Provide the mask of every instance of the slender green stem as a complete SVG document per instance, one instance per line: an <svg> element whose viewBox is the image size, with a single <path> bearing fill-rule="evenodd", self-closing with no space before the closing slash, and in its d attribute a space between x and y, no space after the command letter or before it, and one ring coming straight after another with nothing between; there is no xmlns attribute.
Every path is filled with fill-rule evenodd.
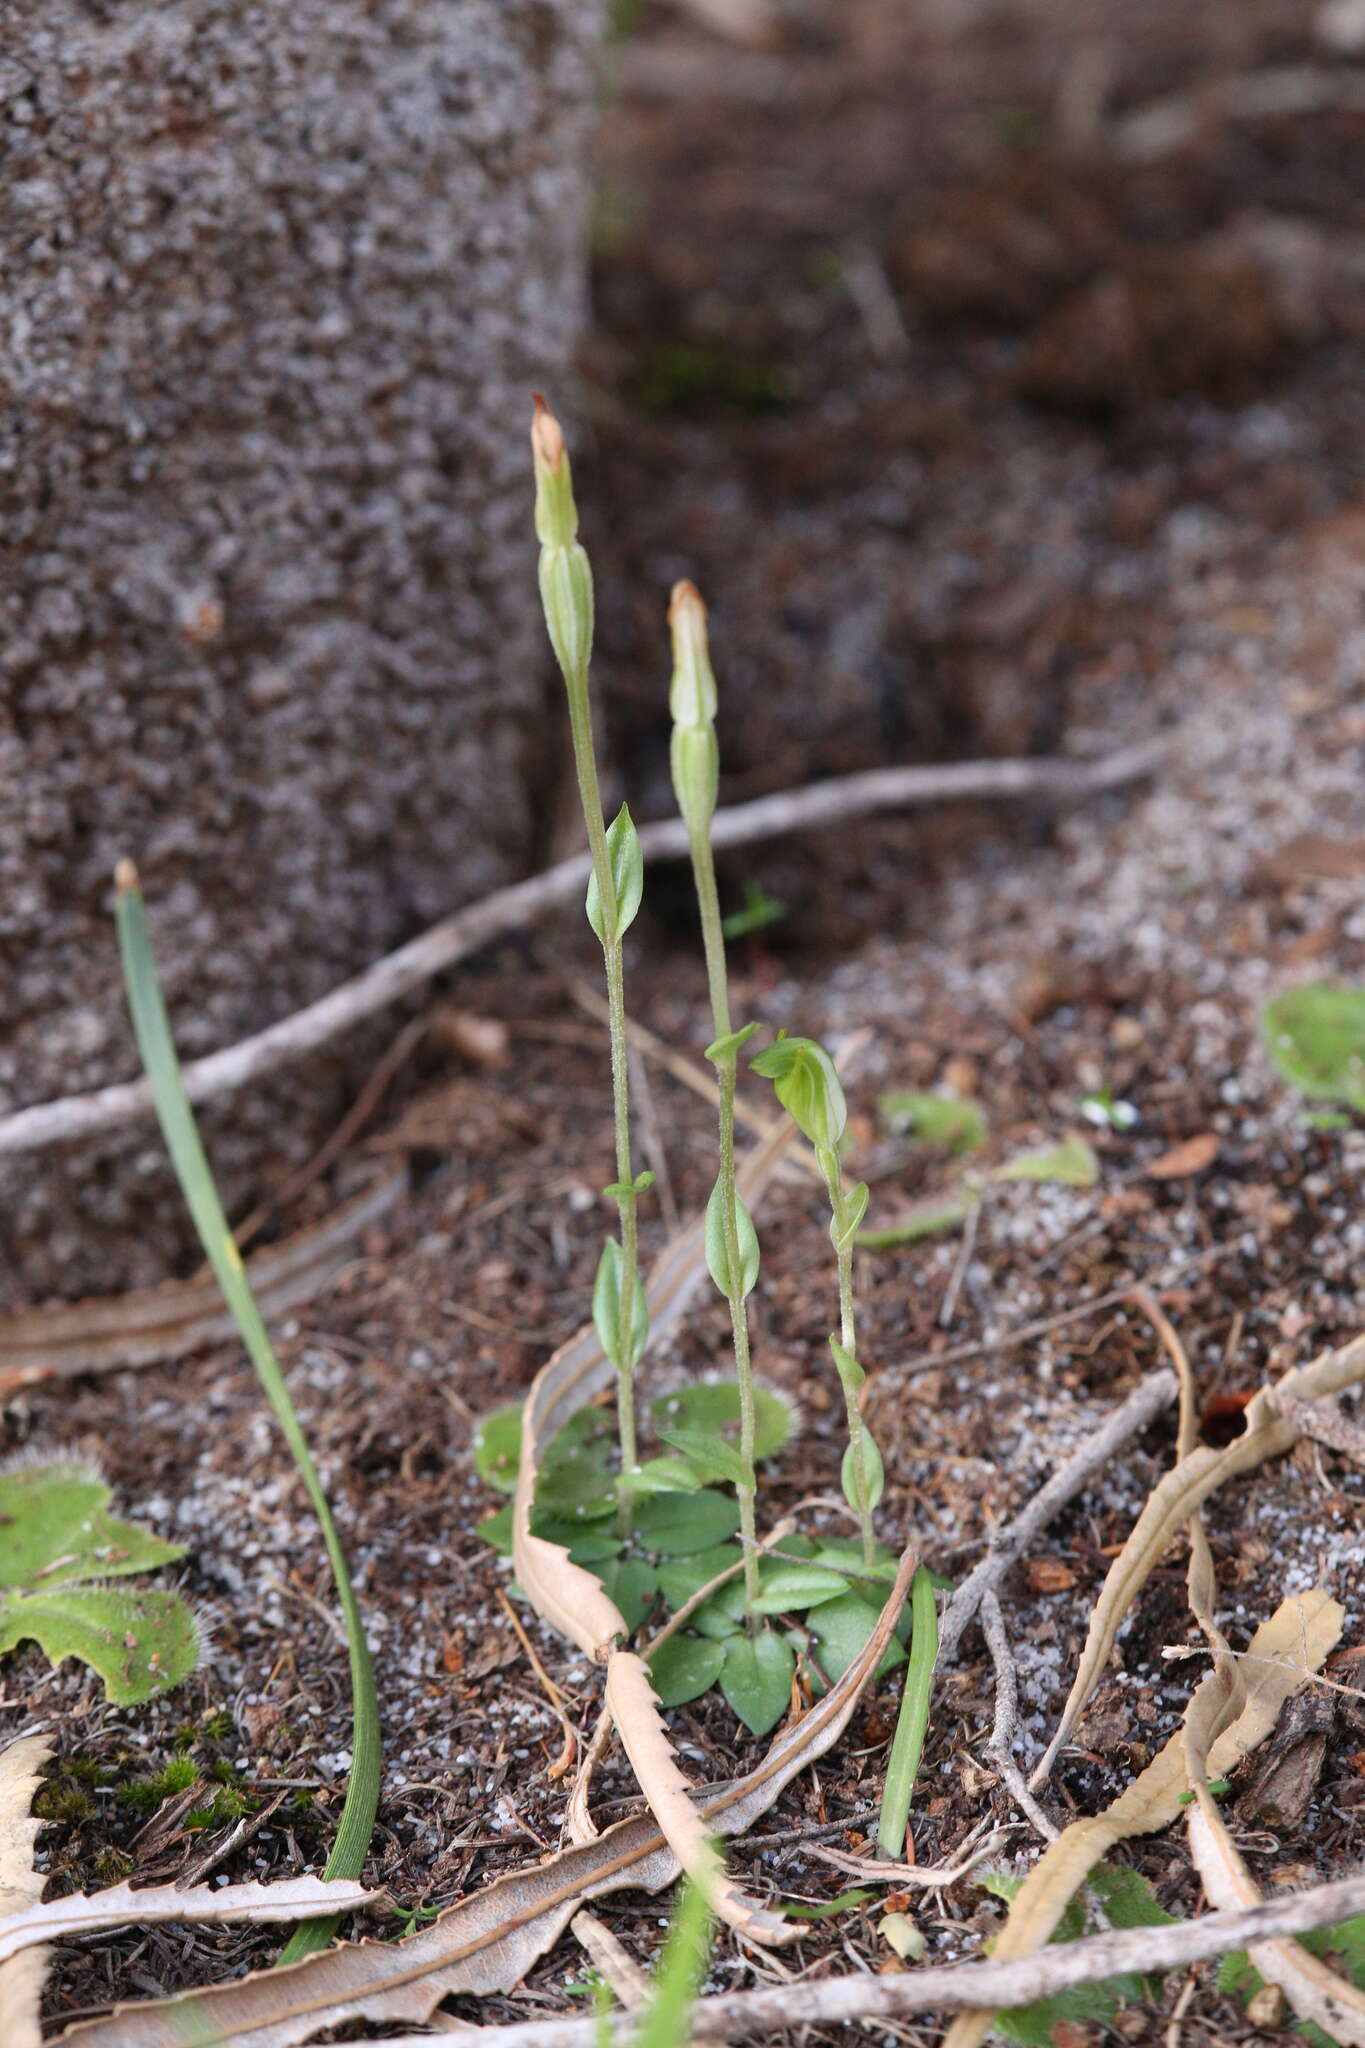
<svg viewBox="0 0 1365 2048"><path fill-rule="evenodd" d="M733 1047L717 1060L719 1108L719 1171L727 1268L734 1286L728 1295L739 1398L740 1456L748 1472L754 1472L755 1418L747 1304L740 1282L742 1269L737 1221L734 1135L737 1057ZM688 835L699 908L715 1040L729 1039L732 1030L724 942L712 850L707 832L695 830ZM737 1488L745 1572L746 1601L751 1610L759 1592L755 1488L751 1485Z"/></svg>
<svg viewBox="0 0 1365 2048"><path fill-rule="evenodd" d="M633 1179L630 1136L628 1051L626 1035L623 950L616 928L617 910L593 740L587 672L565 676L574 762L605 934L603 949L608 995L616 1170L622 1253L618 1327L620 1334L617 1367L618 1427L623 1472L632 1473L638 1464L632 1356L638 1265L637 1197L629 1185ZM623 1488L620 1504L622 1526L628 1530L632 1517L633 1495Z"/></svg>
<svg viewBox="0 0 1365 2048"><path fill-rule="evenodd" d="M116 916L127 994L137 1041L171 1159L205 1253L290 1450L321 1528L345 1622L352 1694L352 1765L335 1841L324 1870L325 1878L359 1878L372 1833L380 1788L380 1733L376 1684L364 1628L335 1523L222 1206L183 1083L148 936L140 891L132 874L120 872ZM337 1916L305 1922L295 1931L280 1960L291 1963L328 1944L337 1927Z"/></svg>
<svg viewBox="0 0 1365 2048"><path fill-rule="evenodd" d="M919 1769L928 1722L933 1675L938 1651L938 1625L935 1589L930 1575L922 1565L916 1572L911 1589L913 1631L902 1701L888 1764L878 1828L879 1854L890 1859L899 1858L903 1851L912 1796Z"/></svg>
<svg viewBox="0 0 1365 2048"><path fill-rule="evenodd" d="M850 1356L856 1359L856 1333L853 1282L853 1242L838 1155L832 1148L819 1147L818 1157L826 1182L834 1225L840 1309L841 1343ZM858 1510L865 1563L872 1564L876 1557L876 1542L871 1509L866 1506L870 1490L865 1431L856 1391L845 1382L845 1395L850 1443L859 1499L865 1504Z"/></svg>

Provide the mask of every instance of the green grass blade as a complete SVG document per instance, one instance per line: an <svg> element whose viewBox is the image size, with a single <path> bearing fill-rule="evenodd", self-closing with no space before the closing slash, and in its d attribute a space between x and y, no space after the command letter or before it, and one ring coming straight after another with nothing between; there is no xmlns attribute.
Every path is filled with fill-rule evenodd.
<svg viewBox="0 0 1365 2048"><path fill-rule="evenodd" d="M935 1588L931 1574L922 1566L916 1571L911 1590L912 1638L902 1700L888 1765L878 1828L879 1854L888 1859L899 1858L903 1851L911 1802L927 1730L933 1676L938 1650L938 1626Z"/></svg>
<svg viewBox="0 0 1365 2048"><path fill-rule="evenodd" d="M710 1914L703 1893L685 1880L656 1973L654 1988L636 2036L635 2048L684 2048L691 2039L691 2011L709 1962L711 1942Z"/></svg>
<svg viewBox="0 0 1365 2048"><path fill-rule="evenodd" d="M201 1244L288 1445L322 1530L346 1627L352 1695L352 1765L335 1841L323 1873L326 1878L359 1878L373 1829L380 1786L380 1735L374 1671L346 1562L330 1509L228 1223L184 1086L152 953L140 890L130 864L119 871L116 916L127 997L143 1066L154 1095L158 1119ZM330 1942L338 1921L333 1917L302 1923L290 1940L280 1961L293 1962Z"/></svg>

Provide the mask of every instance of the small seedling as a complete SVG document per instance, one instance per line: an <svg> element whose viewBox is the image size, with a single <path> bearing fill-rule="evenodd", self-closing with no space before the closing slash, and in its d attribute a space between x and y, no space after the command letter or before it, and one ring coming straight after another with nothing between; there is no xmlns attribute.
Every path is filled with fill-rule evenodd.
<svg viewBox="0 0 1365 2048"><path fill-rule="evenodd" d="M112 1491L89 1466L61 1461L10 1467L3 1479L5 1510L0 1519L0 1655L27 1639L37 1642L54 1665L72 1656L92 1667L103 1680L111 1703L139 1705L185 1680L201 1662L205 1641L203 1624L179 1593L167 1589L111 1585L108 1581L148 1573L183 1558L185 1549L109 1514Z"/></svg>
<svg viewBox="0 0 1365 2048"><path fill-rule="evenodd" d="M1076 1987L1030 2005L996 2013L993 2028L1021 2048L1053 2048L1063 2024L1109 2028L1121 2006L1152 2000L1154 1987L1146 1976L1131 1974ZM1145 1877L1127 1866L1100 1864L1092 1871L1085 1890L1101 1924L1118 1929L1171 1925L1174 1917L1162 1909ZM1074 1941L1087 1932L1085 1903L1074 1899L1066 1908L1050 1940L1056 1943ZM1024 1880L1009 1873L985 1873L979 1881L984 1889L1007 1901L1014 1898Z"/></svg>
<svg viewBox="0 0 1365 2048"><path fill-rule="evenodd" d="M983 1112L976 1102L953 1095L908 1091L895 1091L881 1095L877 1111L886 1130L894 1136L910 1135L925 1145L942 1148L956 1156L981 1150L987 1140L987 1126Z"/></svg>
<svg viewBox="0 0 1365 2048"><path fill-rule="evenodd" d="M1365 1992L1365 1914L1331 1927L1323 1928L1295 1937L1308 1953L1327 1962L1334 1971ZM1216 1974L1219 1991L1249 2001L1263 1986L1263 1980L1247 1953L1239 1951L1224 1958ZM1335 2048L1332 2039L1313 2022L1292 2017L1285 2023L1314 2048Z"/></svg>
<svg viewBox="0 0 1365 2048"><path fill-rule="evenodd" d="M722 922L722 932L726 941L731 942L756 933L784 919L788 914L788 905L771 897L758 884L750 883L746 886L744 906L726 916Z"/></svg>

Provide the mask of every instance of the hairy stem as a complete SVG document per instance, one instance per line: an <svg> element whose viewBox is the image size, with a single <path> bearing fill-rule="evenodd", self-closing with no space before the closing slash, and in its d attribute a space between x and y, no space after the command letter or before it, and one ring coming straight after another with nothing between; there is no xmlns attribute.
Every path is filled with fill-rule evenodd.
<svg viewBox="0 0 1365 2048"><path fill-rule="evenodd" d="M727 1267L733 1283L728 1297L739 1398L740 1455L750 1475L754 1467L755 1418L747 1306L741 1283L741 1263L736 1208L734 1137L737 1057L732 1047L717 1060L719 1107L719 1170ZM689 834L692 864L699 907L715 1040L730 1038L731 1023L724 941L712 853L708 833L699 831ZM756 1531L755 1487L737 1487L747 1605L751 1610L759 1589Z"/></svg>

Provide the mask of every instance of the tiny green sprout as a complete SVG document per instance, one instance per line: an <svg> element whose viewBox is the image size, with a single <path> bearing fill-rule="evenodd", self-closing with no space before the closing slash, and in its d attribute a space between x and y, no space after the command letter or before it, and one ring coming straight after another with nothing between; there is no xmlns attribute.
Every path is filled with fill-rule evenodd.
<svg viewBox="0 0 1365 2048"><path fill-rule="evenodd" d="M730 942L749 936L788 917L788 905L768 895L760 886L752 882L746 885L744 906L723 918L722 929L725 939Z"/></svg>

